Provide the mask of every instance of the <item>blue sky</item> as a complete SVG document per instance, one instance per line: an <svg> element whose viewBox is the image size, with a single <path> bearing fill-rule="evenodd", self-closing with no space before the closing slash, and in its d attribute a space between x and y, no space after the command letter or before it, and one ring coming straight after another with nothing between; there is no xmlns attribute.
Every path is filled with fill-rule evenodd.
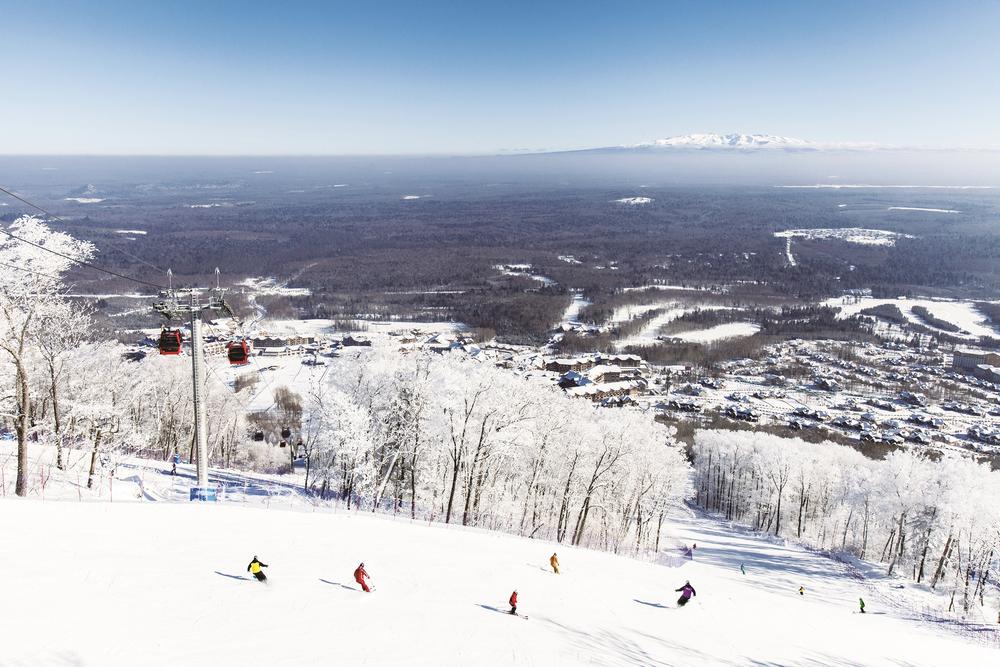
<svg viewBox="0 0 1000 667"><path fill-rule="evenodd" d="M634 2L250 2L39 2L4 3L0 28L0 59L7 74L0 103L0 153L226 154L477 153L505 149L576 148L631 143L690 132L765 132L821 141L863 141L908 145L1000 146L1000 2Z"/></svg>

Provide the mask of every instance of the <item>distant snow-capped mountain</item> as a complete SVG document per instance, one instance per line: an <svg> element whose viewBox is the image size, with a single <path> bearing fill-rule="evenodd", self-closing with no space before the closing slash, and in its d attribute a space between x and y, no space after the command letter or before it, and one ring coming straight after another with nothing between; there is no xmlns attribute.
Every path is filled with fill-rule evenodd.
<svg viewBox="0 0 1000 667"><path fill-rule="evenodd" d="M696 133L665 138L637 144L617 147L624 150L637 149L645 150L654 149L717 150L818 150L827 147L801 139L777 135L732 133L728 134L710 133Z"/></svg>
<svg viewBox="0 0 1000 667"><path fill-rule="evenodd" d="M738 134L696 133L659 139L649 143L643 143L632 147L639 148L648 147L671 148L724 149L815 149L819 147L807 141L800 139L775 135L761 134Z"/></svg>

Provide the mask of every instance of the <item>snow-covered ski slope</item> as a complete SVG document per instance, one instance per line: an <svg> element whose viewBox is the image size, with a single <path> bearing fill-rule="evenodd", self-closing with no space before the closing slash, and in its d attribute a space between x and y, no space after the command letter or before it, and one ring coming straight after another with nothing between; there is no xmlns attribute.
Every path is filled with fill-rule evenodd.
<svg viewBox="0 0 1000 667"><path fill-rule="evenodd" d="M675 568L496 533L459 529L345 511L290 511L224 503L213 505L160 502L58 502L7 498L0 501L0 562L3 568L0 657L2 665L579 665L998 665L996 629L930 622L904 607L888 580L853 577L850 568L819 555L740 532L712 519L679 517L668 528L670 544L697 543L694 559ZM361 560L371 574L375 593L361 594L351 575ZM245 567L255 554L267 565L268 585L251 581ZM689 579L698 592L692 603L678 610L674 590ZM507 597L516 587L526 622L505 615ZM552 552L558 551L564 574L553 575L546 565ZM865 597L869 614L856 614L858 596Z"/></svg>

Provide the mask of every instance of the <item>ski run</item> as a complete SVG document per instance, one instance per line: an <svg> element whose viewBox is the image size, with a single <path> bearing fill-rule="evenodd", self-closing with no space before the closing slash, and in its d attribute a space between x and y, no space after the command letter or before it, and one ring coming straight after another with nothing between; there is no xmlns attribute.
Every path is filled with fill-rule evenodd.
<svg viewBox="0 0 1000 667"><path fill-rule="evenodd" d="M231 494L215 505L149 501L185 491L194 471L184 464L174 478L165 465L130 466L118 481L113 503L4 498L0 503L0 558L5 571L1 665L310 665L991 665L1000 656L994 627L945 622L926 613L931 599L904 580L888 579L860 563L841 562L783 541L754 535L712 518L679 510L670 518L656 563L543 541L307 503L305 498L259 476L242 480L259 493ZM254 581L247 570L252 557L266 564L267 584ZM366 595L354 578L362 561L374 591ZM508 615L511 591L518 591L518 613L531 619L526 624ZM680 609L677 590L688 581L697 593ZM549 558L557 552L561 574L554 574ZM859 614L859 599L866 600L866 614Z"/></svg>

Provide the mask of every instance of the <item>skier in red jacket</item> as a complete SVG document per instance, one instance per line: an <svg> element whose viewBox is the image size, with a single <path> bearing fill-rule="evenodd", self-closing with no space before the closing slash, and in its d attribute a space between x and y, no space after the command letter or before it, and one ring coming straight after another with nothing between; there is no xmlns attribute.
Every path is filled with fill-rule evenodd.
<svg viewBox="0 0 1000 667"><path fill-rule="evenodd" d="M515 590L510 597L509 602L511 606L510 614L517 615L517 591Z"/></svg>
<svg viewBox="0 0 1000 667"><path fill-rule="evenodd" d="M362 562L354 572L355 581L361 586L364 592L371 592L369 586L363 581L367 578L370 579L370 577L364 568L364 563Z"/></svg>

